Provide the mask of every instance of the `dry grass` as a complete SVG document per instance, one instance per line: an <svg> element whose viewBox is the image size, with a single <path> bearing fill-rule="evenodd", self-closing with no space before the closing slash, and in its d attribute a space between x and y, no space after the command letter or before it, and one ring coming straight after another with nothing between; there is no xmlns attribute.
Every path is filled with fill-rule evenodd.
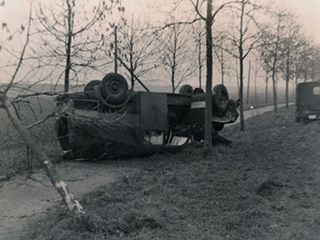
<svg viewBox="0 0 320 240"><path fill-rule="evenodd" d="M0 120L1 124L0 129L0 175L9 175L9 176L22 173L28 171L30 168L30 162L34 169L40 166L34 158L28 163L27 148L18 132L13 127L4 109L0 109ZM51 98L43 97L39 98L28 99L30 103L21 103L16 106L17 111L21 120L26 127L45 117L54 110L54 105ZM57 159L61 154L61 150L56 139L54 124L54 119L52 118L43 123L31 128L31 133L52 159Z"/></svg>
<svg viewBox="0 0 320 240"><path fill-rule="evenodd" d="M318 148L320 133L319 123L315 122L305 125L294 123L294 108L281 109L279 114L267 113L248 120L246 132L240 132L236 126L225 129L222 134L235 142L230 146L215 146L213 155L209 158L202 157L202 149L191 147L178 154L155 155L147 160L149 163L137 174L125 176L113 185L97 189L85 195L81 202L94 221L86 219L74 219L66 214L63 206L57 206L47 212L47 216L33 224L34 231L29 233L25 239L225 239L318 239L320 232L320 211L319 207L320 189L320 154ZM105 231L96 232L99 223Z"/></svg>

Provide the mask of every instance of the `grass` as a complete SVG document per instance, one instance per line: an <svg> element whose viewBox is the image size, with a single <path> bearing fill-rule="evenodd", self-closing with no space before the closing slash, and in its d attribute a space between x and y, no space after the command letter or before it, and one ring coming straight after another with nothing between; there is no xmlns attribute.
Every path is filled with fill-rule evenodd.
<svg viewBox="0 0 320 240"><path fill-rule="evenodd" d="M320 212L318 202L320 195L319 153L318 146L320 133L319 122L314 122L306 125L294 123L294 108L280 110L278 114L268 112L246 121L246 132L240 132L237 125L224 129L222 135L234 141L231 146L215 146L211 157L203 157L202 148L188 147L182 153L174 154L155 155L146 160L150 163L143 166L139 173L123 176L121 180L111 185L96 189L84 196L81 202L93 220L73 218L66 213L63 204L54 207L42 218L33 224L25 239L162 239L305 239L318 239L320 232ZM98 223L105 230L97 232Z"/></svg>
<svg viewBox="0 0 320 240"><path fill-rule="evenodd" d="M18 132L13 127L4 109L0 109L0 120L1 124L0 129L0 176L5 175L10 176L28 171L30 167L36 168L40 166L35 159L28 158L27 148ZM55 109L51 98L45 97L40 98L34 98L28 99L29 103L27 102L21 103L16 106L17 111L21 120L25 126L29 126L35 122L44 118ZM53 159L58 159L61 152L60 146L57 143L54 126L54 118L49 119L49 120L30 129L31 133L39 143L41 143L47 154Z"/></svg>

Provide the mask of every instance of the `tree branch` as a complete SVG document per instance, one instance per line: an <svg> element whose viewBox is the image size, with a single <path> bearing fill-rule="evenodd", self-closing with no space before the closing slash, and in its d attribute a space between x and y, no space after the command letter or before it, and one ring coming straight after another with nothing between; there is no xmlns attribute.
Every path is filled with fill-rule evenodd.
<svg viewBox="0 0 320 240"><path fill-rule="evenodd" d="M15 70L13 74L10 82L6 88L5 87L4 93L6 94L10 89L13 84L14 81L17 75L24 59L25 52L29 42L30 30L32 19L32 3L30 6L29 15L27 31L25 44L24 45L20 56L19 61Z"/></svg>
<svg viewBox="0 0 320 240"><path fill-rule="evenodd" d="M26 127L28 129L29 129L44 122L50 118L55 116L55 112L53 112L49 114L44 118L43 119L36 122Z"/></svg>

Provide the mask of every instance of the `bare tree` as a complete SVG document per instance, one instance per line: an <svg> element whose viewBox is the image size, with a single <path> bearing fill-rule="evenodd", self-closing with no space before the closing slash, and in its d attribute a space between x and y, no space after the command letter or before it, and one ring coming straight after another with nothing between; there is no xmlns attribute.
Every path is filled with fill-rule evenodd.
<svg viewBox="0 0 320 240"><path fill-rule="evenodd" d="M246 103L249 104L250 92L250 88L251 72L251 61L249 60L248 72L247 83L247 94Z"/></svg>
<svg viewBox="0 0 320 240"><path fill-rule="evenodd" d="M160 37L154 31L146 22L143 22L139 19L135 19L133 15L129 21L124 18L123 24L118 26L118 44L117 42L118 50L118 57L121 63L129 73L130 78L133 86L135 80L137 80L144 86L142 82L139 79L140 77L149 72L157 67L156 55L159 50L159 46L156 42L157 37ZM112 42L111 49L115 48L114 47Z"/></svg>
<svg viewBox="0 0 320 240"><path fill-rule="evenodd" d="M244 66L244 62L252 50L256 49L259 45L259 41L261 34L262 30L261 25L257 21L257 14L263 14L265 10L265 6L257 1L249 0L240 0L237 4L231 11L233 18L238 19L239 23L237 24L232 23L231 27L231 31L226 32L227 38L236 49L234 50L230 49L226 49L226 51L239 60L239 79L240 83L239 90L239 97L241 101L240 106L240 130L243 131L245 130L244 116L243 111L243 106Z"/></svg>
<svg viewBox="0 0 320 240"><path fill-rule="evenodd" d="M244 42L248 42L250 38L251 39L255 39L255 37L244 38L244 36L248 31L248 25L243 26L243 22L244 16L248 16L249 19L255 19L254 14L255 10L259 8L259 6L248 1L241 0L229 1L225 2L217 7L213 8L212 0L203 1L197 0L190 0L191 5L192 4L195 16L186 21L178 21L174 23L168 24L167 23L165 27L178 24L193 24L198 21L205 21L206 43L206 68L207 72L206 77L206 97L205 120L205 125L204 129L205 133L204 139L205 149L206 154L211 152L212 134L211 118L212 114L212 84L213 72L212 68L213 60L213 53L212 49L213 45L212 28L214 22L218 14L223 10L229 10L233 8L241 11L240 18L241 37L240 42L238 49L240 56L240 76L241 81L240 92L241 100L243 93L242 91L243 87L242 80L243 82L243 61L245 58L254 47L257 40L254 40L249 44L247 53L243 53L243 48ZM242 123L242 129L244 129L243 108L243 104L241 104L240 107ZM244 10L248 5L252 8L246 12L246 15ZM177 1L175 6L181 5L181 1ZM237 41L231 41L234 42L239 42ZM204 9L206 9L204 14Z"/></svg>
<svg viewBox="0 0 320 240"><path fill-rule="evenodd" d="M62 72L57 76L58 82L63 76L64 82L64 91L68 93L71 80L79 80L79 74L92 69L96 70L103 65L107 64L102 50L104 45L105 33L101 33L102 24L106 25L107 19L106 14L111 14L113 8L120 5L120 1L100 1L96 6L88 1L64 0L57 0L46 3L39 1L37 15L38 24L36 24L37 29L42 33L38 35L37 45L33 47L33 51L42 53L41 61L49 67L54 67L56 71L60 70ZM118 7L119 11L124 11L123 7ZM46 53L45 57L43 53Z"/></svg>
<svg viewBox="0 0 320 240"><path fill-rule="evenodd" d="M310 78L308 78L312 81L319 81L320 78L319 77L320 72L319 68L320 58L319 56L320 50L319 46L313 45L310 50L311 50L311 58L309 64L309 69L310 75L309 73Z"/></svg>
<svg viewBox="0 0 320 240"><path fill-rule="evenodd" d="M262 53L260 56L260 58L261 64L263 69L265 73L265 101L267 105L268 103L268 84L270 76L270 74L272 70L272 69L269 62L270 60L269 58L265 58Z"/></svg>
<svg viewBox="0 0 320 240"><path fill-rule="evenodd" d="M197 60L198 76L198 80L199 84L198 87L201 88L202 88L202 72L205 59L203 55L205 55L203 51L205 50L203 46L204 46L203 40L205 35L204 29L201 24L203 23L198 21L197 26L193 26L193 32L194 40L196 44L195 48L195 52L197 56Z"/></svg>
<svg viewBox="0 0 320 240"><path fill-rule="evenodd" d="M296 44L297 40L299 35L300 35L299 30L300 32L300 26L296 24L294 20L297 18L293 15L288 13L285 20L286 24L282 28L282 37L284 38L282 42L281 53L282 51L282 59L281 57L282 64L280 64L280 72L282 76L285 81L285 90L286 108L288 108L289 100L289 82L292 78L293 80L294 72L294 47L298 45Z"/></svg>
<svg viewBox="0 0 320 240"><path fill-rule="evenodd" d="M257 87L257 83L260 71L261 71L262 67L258 58L255 58L255 63L253 67L254 75L254 103L256 107L258 103L258 96Z"/></svg>
<svg viewBox="0 0 320 240"><path fill-rule="evenodd" d="M194 73L195 66L192 62L192 57L191 52L188 46L191 43L188 43L187 38L188 33L184 27L183 29L183 25L176 25L165 29L164 37L159 41L163 43L163 51L160 52L160 61L164 66L165 71L170 78L172 92L175 93L176 89Z"/></svg>
<svg viewBox="0 0 320 240"><path fill-rule="evenodd" d="M266 68L271 70L272 87L273 91L273 96L274 112L277 112L277 76L282 66L283 62L281 61L283 58L283 53L282 49L284 38L282 37L284 33L284 29L283 25L286 21L287 13L283 11L279 11L276 15L275 21L276 19L275 29L270 29L264 32L263 38L262 40L263 42L261 50L262 58L264 59L264 63L267 65Z"/></svg>
<svg viewBox="0 0 320 240"><path fill-rule="evenodd" d="M204 140L205 147L205 151L208 155L211 151L212 139L212 127L211 123L212 109L212 87L213 71L212 67L213 63L213 44L212 27L215 19L218 14L223 10L230 8L234 4L240 1L229 1L222 4L213 10L212 0L206 0L206 14L204 14L200 11L203 9L204 1L195 1L191 1L191 2L198 17L199 18L195 18L192 22L196 21L201 20L205 21L206 43L206 68L207 72L206 79L206 97L205 120L205 125L204 129L205 133Z"/></svg>
<svg viewBox="0 0 320 240"><path fill-rule="evenodd" d="M18 77L18 75L24 64L27 50L30 40L31 33L30 33L32 18L32 6L30 6L30 11L29 18L26 30L26 34L25 41L20 51L20 55L15 55L14 65L12 65L11 71L8 71L8 75L10 78L8 82L5 86L0 86L0 108L5 110L13 126L17 130L27 146L33 151L36 156L38 161L42 164L52 184L56 189L61 196L68 207L69 211L74 212L80 214L84 213L80 204L74 197L69 190L65 182L61 178L44 150L42 149L41 144L37 143L35 139L27 128L20 120L13 102L9 99L8 94L15 82Z"/></svg>
<svg viewBox="0 0 320 240"><path fill-rule="evenodd" d="M206 67L207 71L206 84L206 97L205 120L205 128L204 126L205 134L204 138L205 150L206 154L210 154L212 150L211 146L212 144L212 125L211 121L212 111L212 85L213 71L212 66L213 62L212 49L212 30L213 20L214 18L212 14L212 0L207 0L207 9L206 18L201 17L205 19L206 27ZM200 11L197 9L197 5L195 5L197 13L198 12Z"/></svg>
<svg viewBox="0 0 320 240"><path fill-rule="evenodd" d="M230 62L230 58L225 49L229 47L225 45L227 44L225 42L226 39L225 34L224 32L220 32L215 38L214 36L214 41L213 45L215 56L217 60L220 65L219 69L221 76L221 84L224 84L225 82L225 76L227 75L231 68L229 67L227 63Z"/></svg>

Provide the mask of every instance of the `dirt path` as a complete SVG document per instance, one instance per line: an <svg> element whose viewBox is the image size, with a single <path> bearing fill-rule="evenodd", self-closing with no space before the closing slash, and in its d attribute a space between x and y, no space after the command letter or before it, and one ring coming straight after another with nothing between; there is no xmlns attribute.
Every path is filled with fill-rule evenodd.
<svg viewBox="0 0 320 240"><path fill-rule="evenodd" d="M43 171L38 171L30 176L22 176L16 177L7 182L0 183L0 214L1 218L0 225L0 240L18 239L22 236L30 221L38 217L46 211L51 206L56 202L61 201L61 198L51 184ZM137 170L132 164L116 161L107 162L68 162L57 165L57 169L63 178L67 183L72 192L78 198L83 194L97 187L113 182L120 177L132 173Z"/></svg>

